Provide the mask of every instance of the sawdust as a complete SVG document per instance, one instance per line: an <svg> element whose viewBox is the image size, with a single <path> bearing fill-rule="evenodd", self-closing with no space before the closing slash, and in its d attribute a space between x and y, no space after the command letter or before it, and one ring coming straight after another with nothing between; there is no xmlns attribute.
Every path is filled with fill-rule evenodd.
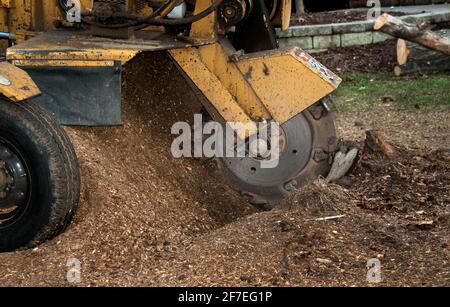
<svg viewBox="0 0 450 307"><path fill-rule="evenodd" d="M270 212L257 212L226 185L212 161L191 159L173 159L170 153L170 127L175 121L192 119L192 114L201 108L177 70L162 53L142 57L128 67L124 83L124 126L109 128L66 128L77 149L83 177L81 204L72 224L64 234L36 249L0 255L0 284L5 285L71 285L66 281L67 261L74 257L82 262L82 285L89 286L246 285L301 285L305 286L336 285L366 285L366 263L369 258L380 257L383 267L383 285L449 285L449 185L450 161L445 151L430 153L432 149L449 142L448 129L442 132L433 119L436 114L420 113L379 124L402 149L402 154L398 160L388 161L376 156L364 155L343 185L328 185L321 181L315 182L294 195L277 210ZM360 141L362 130L351 123L358 114L343 114L338 121L340 134ZM426 119L430 122L427 128L412 140L404 137L401 130ZM424 220L433 222L431 228L415 230L407 226ZM424 149L428 139L439 132L444 140L433 144L430 149ZM346 215L341 218L329 221L314 221L316 217ZM367 115L367 123L374 124Z"/></svg>

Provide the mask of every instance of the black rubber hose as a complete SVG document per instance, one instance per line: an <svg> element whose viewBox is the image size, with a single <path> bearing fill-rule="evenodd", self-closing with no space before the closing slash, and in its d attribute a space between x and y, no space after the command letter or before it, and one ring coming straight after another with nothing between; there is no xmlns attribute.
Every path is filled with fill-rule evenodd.
<svg viewBox="0 0 450 307"><path fill-rule="evenodd" d="M135 27L144 26L146 27L149 26L141 22L135 21L119 24L108 25L83 19L83 22L87 23L87 24L102 28L115 29L119 29L133 27ZM168 0L150 15L144 18L154 18L158 16L167 6L171 4L172 0ZM90 15L86 15L84 16L88 16Z"/></svg>
<svg viewBox="0 0 450 307"><path fill-rule="evenodd" d="M137 16L125 14L115 14L114 17L132 20L138 22L144 23L149 25L164 26L178 26L192 24L192 23L204 18L215 11L218 7L222 4L223 0L216 0L212 5L203 11L196 15L185 18L177 19L158 19L146 17Z"/></svg>
<svg viewBox="0 0 450 307"><path fill-rule="evenodd" d="M107 26L109 28L118 28L116 29L122 28L126 28L140 25L140 23L132 22L125 23L127 24L114 25L115 27L112 25ZM67 6L67 0L59 0L58 2L61 9L66 13L68 13L68 10L72 7ZM98 23L88 21L82 18L82 21L88 24L97 26L102 27L106 27L106 25L105 25ZM89 16L90 14L83 15L85 16L87 15ZM151 15L153 17L157 17L155 16ZM171 0L167 1L170 2L170 1Z"/></svg>
<svg viewBox="0 0 450 307"><path fill-rule="evenodd" d="M196 15L185 18L177 19L156 19L155 14L145 17L126 14L115 14L111 17L114 17L131 20L132 21L124 24L112 25L107 25L95 22L87 21L83 19L83 21L89 24L104 28L116 29L137 26L144 24L159 26L175 26L188 25L199 20L204 18L215 11L221 4L224 0L216 0L212 5L203 11ZM66 12L67 12L69 8L66 4L66 0L59 0L60 7ZM167 2L169 3L172 1L170 0Z"/></svg>
<svg viewBox="0 0 450 307"><path fill-rule="evenodd" d="M134 22L127 22L126 24L114 25L105 25L98 23L88 21L82 18L83 22L88 24L93 25L100 27L116 28L118 29L122 28L126 28L140 25L140 23ZM67 0L59 0L58 2L61 9L66 13L68 13L68 10L72 7L67 6ZM155 17L157 16L152 14L148 17ZM91 14L86 14L83 16L88 16ZM168 3L172 0L170 0L166 2Z"/></svg>

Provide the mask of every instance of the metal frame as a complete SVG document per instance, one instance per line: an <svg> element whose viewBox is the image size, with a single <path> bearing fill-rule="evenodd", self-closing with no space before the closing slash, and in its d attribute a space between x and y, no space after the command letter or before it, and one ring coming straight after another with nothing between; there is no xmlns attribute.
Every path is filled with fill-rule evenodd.
<svg viewBox="0 0 450 307"><path fill-rule="evenodd" d="M95 96L98 89L105 87L106 83L97 83L93 85L89 77L83 77L83 71L88 74L99 73L115 68L118 61L122 66L140 53L166 49L180 68L225 121L232 122L249 123L264 120L275 120L281 125L332 92L339 86L341 79L323 66L307 53L298 48L287 50L278 50L272 27L268 21L267 10L262 0L255 0L255 9L249 19L237 28L234 40L241 38L249 43L232 43L250 53L237 52L228 39L218 33L218 25L216 13L212 13L206 17L192 24L189 36L183 39L177 38L158 29L140 31L137 36L129 39L110 39L91 36L92 32L79 30L63 31L48 31L8 49L6 58L16 66L30 71L39 86L45 85L46 91L56 87L49 84L48 71L65 72L77 71L80 76L73 82L78 88L97 87L88 93ZM118 124L118 110L110 119L79 115L87 109L79 103L79 96L70 94L60 101L66 111L58 117L62 123L97 124ZM0 85L0 92L16 101L24 100L39 94L39 89L25 73L4 64L9 70L9 78L15 82L12 87ZM25 20L34 24L39 17L28 13L26 3L35 3L35 0L16 1L16 8L9 13L13 20ZM42 12L54 12L38 22L45 30L52 18L60 18L59 13L53 11L51 5L40 6ZM195 14L212 5L212 0L196 0ZM277 18L286 24L286 7L291 1L283 1L284 6ZM256 132L256 126L248 131L237 131L242 138ZM120 95L111 95L114 107L120 106ZM104 104L103 99L89 98L85 97L86 101ZM120 88L120 78L115 78L112 89ZM50 109L56 114L55 101ZM66 91L75 90L68 83ZM6 74L0 65L0 76ZM102 78L98 80L111 81L108 77ZM88 1L83 1L83 5L89 5ZM69 116L77 116L76 120ZM86 120L79 120L80 116Z"/></svg>

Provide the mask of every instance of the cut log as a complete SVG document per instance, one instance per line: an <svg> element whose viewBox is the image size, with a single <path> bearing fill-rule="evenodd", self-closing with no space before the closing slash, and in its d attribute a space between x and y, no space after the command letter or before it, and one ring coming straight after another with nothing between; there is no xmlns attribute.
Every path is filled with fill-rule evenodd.
<svg viewBox="0 0 450 307"><path fill-rule="evenodd" d="M426 73L436 71L443 71L450 70L450 56L427 48L415 43L409 42L399 38L397 45L397 60L399 65L396 67L394 71L397 76L413 73ZM444 29L436 32L437 35L441 37L446 37L450 38L450 30Z"/></svg>
<svg viewBox="0 0 450 307"><path fill-rule="evenodd" d="M418 60L410 61L402 65L398 65L394 68L394 72L396 76L402 76L415 73L425 74L426 73L442 71L446 71L450 70L450 57L445 55L439 57L437 56L433 58L429 59L422 59Z"/></svg>
<svg viewBox="0 0 450 307"><path fill-rule="evenodd" d="M406 41L403 39L399 39L397 43L397 60L399 65L405 64L409 61L412 60L431 59L435 57L445 57L448 55L442 55L442 53L435 51L415 43ZM442 38L446 38L450 39L450 29L445 29L434 32L437 35Z"/></svg>
<svg viewBox="0 0 450 307"><path fill-rule="evenodd" d="M410 48L408 48L406 41L402 39L398 39L397 46L397 61L399 65L403 65L407 63L410 53Z"/></svg>
<svg viewBox="0 0 450 307"><path fill-rule="evenodd" d="M405 23L400 19L385 13L377 19L374 25L375 30L381 31L396 37L417 43L427 48L441 52L450 56L450 39L446 37L441 37L432 31L426 30L422 30L416 25Z"/></svg>

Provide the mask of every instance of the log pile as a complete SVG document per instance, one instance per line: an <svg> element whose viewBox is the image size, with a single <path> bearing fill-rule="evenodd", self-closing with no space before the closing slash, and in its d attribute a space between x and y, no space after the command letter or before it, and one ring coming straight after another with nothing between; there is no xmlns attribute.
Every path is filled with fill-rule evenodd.
<svg viewBox="0 0 450 307"><path fill-rule="evenodd" d="M415 43L410 42L402 39L399 39L397 43L397 60L398 64L395 68L394 71L397 76L400 76L412 73L419 73L423 74L435 71L445 71L450 70L450 56L427 48ZM436 34L442 37L450 37L450 29L437 31Z"/></svg>
<svg viewBox="0 0 450 307"><path fill-rule="evenodd" d="M397 54L398 66L394 69L397 76L415 72L424 73L432 71L440 71L450 69L450 30L442 30L435 32L428 30L424 25L416 25L405 23L400 19L387 14L383 14L375 21L374 29L391 35L399 38L397 45Z"/></svg>

